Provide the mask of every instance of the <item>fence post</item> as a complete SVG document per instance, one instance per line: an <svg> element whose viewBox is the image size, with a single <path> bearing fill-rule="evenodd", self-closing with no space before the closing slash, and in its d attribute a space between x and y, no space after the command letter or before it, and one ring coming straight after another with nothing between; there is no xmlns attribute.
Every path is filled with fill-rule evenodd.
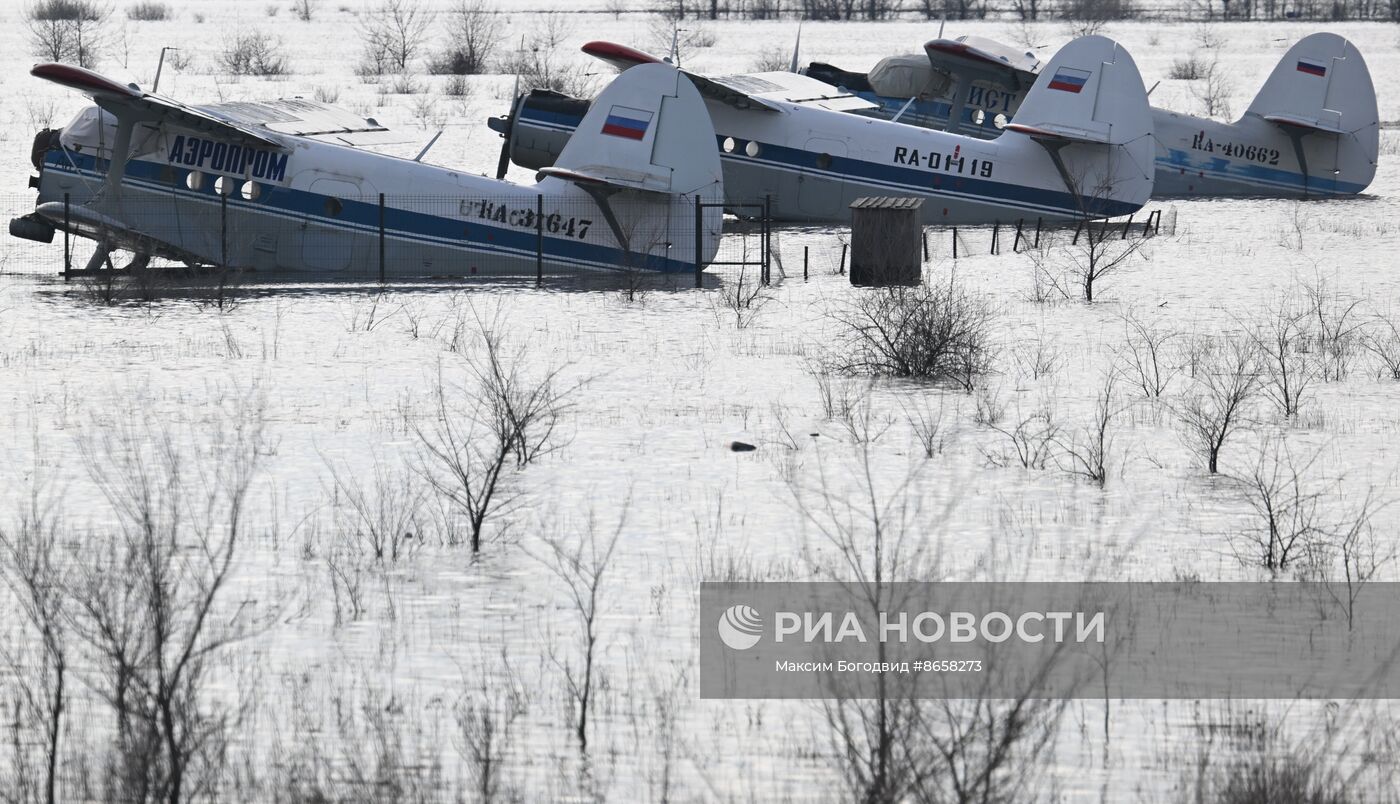
<svg viewBox="0 0 1400 804"><path fill-rule="evenodd" d="M1134 214L1130 214L1129 218L1125 224L1122 232L1120 238L1120 240L1126 239L1128 233L1133 221Z"/></svg>
<svg viewBox="0 0 1400 804"><path fill-rule="evenodd" d="M924 262L928 262L930 258L927 233L927 229L921 227L922 242L923 258Z"/></svg>
<svg viewBox="0 0 1400 804"><path fill-rule="evenodd" d="M228 196L225 192L220 192L221 224L221 262L220 266L221 272L226 272L228 267L227 236L227 204Z"/></svg>
<svg viewBox="0 0 1400 804"><path fill-rule="evenodd" d="M993 234L989 253L995 256L998 252L999 240L999 221L995 221L994 224Z"/></svg>
<svg viewBox="0 0 1400 804"><path fill-rule="evenodd" d="M536 224L537 222L536 252L537 286L542 286L543 277L544 220L543 211L543 194L537 194Z"/></svg>
<svg viewBox="0 0 1400 804"><path fill-rule="evenodd" d="M838 267L838 274L845 275L845 266L848 244L843 242L842 247L840 261Z"/></svg>
<svg viewBox="0 0 1400 804"><path fill-rule="evenodd" d="M704 226L702 197L697 194L695 201L695 246L694 251L695 273L695 288L699 289L703 287L702 276L703 267L702 260L703 230Z"/></svg>
<svg viewBox="0 0 1400 804"><path fill-rule="evenodd" d="M763 285L771 284L771 196L765 195L763 210L763 248L762 263Z"/></svg>
<svg viewBox="0 0 1400 804"><path fill-rule="evenodd" d="M1013 242L1013 253L1019 253L1019 245L1023 237L1022 231L1023 223L1023 219L1018 218L1015 235Z"/></svg>
<svg viewBox="0 0 1400 804"><path fill-rule="evenodd" d="M386 280L386 216L385 193L378 193L378 270L380 285L385 284Z"/></svg>
<svg viewBox="0 0 1400 804"><path fill-rule="evenodd" d="M1042 217L1037 217L1037 224L1035 233L1034 248L1038 249L1039 247L1042 224Z"/></svg>
<svg viewBox="0 0 1400 804"><path fill-rule="evenodd" d="M809 274L808 268L809 260L809 246L804 246L803 275L804 281L808 280Z"/></svg>
<svg viewBox="0 0 1400 804"><path fill-rule="evenodd" d="M70 193L64 193L64 280L68 281L71 270L70 209Z"/></svg>
<svg viewBox="0 0 1400 804"><path fill-rule="evenodd" d="M1076 245L1079 236L1084 225L1084 219L1081 218L1077 221L1076 230L1074 235L1072 239L1072 245Z"/></svg>
<svg viewBox="0 0 1400 804"><path fill-rule="evenodd" d="M958 259L958 248L957 227L952 227L952 255L954 260Z"/></svg>

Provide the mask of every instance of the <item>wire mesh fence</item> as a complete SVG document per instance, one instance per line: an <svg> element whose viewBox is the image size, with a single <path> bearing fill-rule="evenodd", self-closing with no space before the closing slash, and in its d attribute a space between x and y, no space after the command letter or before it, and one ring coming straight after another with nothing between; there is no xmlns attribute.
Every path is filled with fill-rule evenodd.
<svg viewBox="0 0 1400 804"><path fill-rule="evenodd" d="M114 199L79 184L61 196L0 195L12 235L0 250L1 270L75 278L108 271L117 276L145 272L172 276L232 273L247 281L301 279L318 281L391 282L410 280L465 280L479 277L534 278L589 275L666 274L680 283L697 280L711 264L767 273L769 226L761 204L749 219L724 218L722 208L687 198L616 196L602 203L586 198L529 193L495 196L359 196L327 186L314 193L261 188L248 181L238 186L126 191Z"/></svg>

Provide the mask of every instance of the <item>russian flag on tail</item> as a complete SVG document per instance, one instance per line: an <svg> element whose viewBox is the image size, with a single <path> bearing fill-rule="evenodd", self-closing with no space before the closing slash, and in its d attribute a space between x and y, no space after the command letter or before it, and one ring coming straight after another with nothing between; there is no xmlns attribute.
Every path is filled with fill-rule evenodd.
<svg viewBox="0 0 1400 804"><path fill-rule="evenodd" d="M1048 86L1052 89L1069 92L1077 94L1082 90L1092 72L1063 67L1058 69Z"/></svg>
<svg viewBox="0 0 1400 804"><path fill-rule="evenodd" d="M639 141L645 138L652 116L651 112L618 105L613 105L601 130L603 134Z"/></svg>
<svg viewBox="0 0 1400 804"><path fill-rule="evenodd" d="M1321 77L1326 77L1327 68L1325 63L1309 59L1300 58L1297 63L1296 70L1302 72Z"/></svg>

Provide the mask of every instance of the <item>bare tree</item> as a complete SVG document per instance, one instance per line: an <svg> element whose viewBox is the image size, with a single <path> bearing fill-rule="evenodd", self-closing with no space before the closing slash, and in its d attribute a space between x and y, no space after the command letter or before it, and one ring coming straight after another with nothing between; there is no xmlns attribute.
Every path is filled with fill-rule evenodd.
<svg viewBox="0 0 1400 804"><path fill-rule="evenodd" d="M1313 323L1313 332L1320 361L1320 374L1324 382L1340 381L1347 376L1358 345L1365 334L1365 322L1361 317L1361 299L1335 291L1325 278L1319 277L1315 282L1303 285Z"/></svg>
<svg viewBox="0 0 1400 804"><path fill-rule="evenodd" d="M499 14L483 0L460 0L446 10L446 29L448 36L448 46L430 61L429 71L435 74L470 75L482 73L486 71L502 39L502 26Z"/></svg>
<svg viewBox="0 0 1400 804"><path fill-rule="evenodd" d="M300 21L307 22L311 21L319 4L319 0L293 0L291 8L293 13Z"/></svg>
<svg viewBox="0 0 1400 804"><path fill-rule="evenodd" d="M1096 284L1129 267L1134 255L1147 255L1142 250L1147 241L1145 237L1132 235L1126 231L1126 223L1121 228L1105 219L1101 221L1085 220L1068 243L1053 237L1046 237L1041 248L1028 251L1034 264L1042 271L1044 280L1066 299L1081 297L1088 303L1094 302ZM1089 191L1090 196L1104 197L1107 193L1106 187Z"/></svg>
<svg viewBox="0 0 1400 804"><path fill-rule="evenodd" d="M65 711L69 695L70 650L68 621L71 604L64 592L68 579L65 557L61 555L61 523L50 504L42 500L38 483L31 491L29 505L10 530L0 526L0 579L11 589L29 633L38 640L39 660L27 673L8 648L0 647L0 653L8 660L21 694L15 712L17 729L21 722L31 724L41 732L44 759L42 800L51 804L58 801L57 782ZM17 754L11 783L17 788L27 788L33 781L24 770L30 763Z"/></svg>
<svg viewBox="0 0 1400 804"><path fill-rule="evenodd" d="M508 462L513 458L518 469L562 446L556 430L568 397L577 386L561 387L558 367L547 368L540 376L526 376L520 354L507 355L504 340L505 326L499 308L489 319L473 309L478 329L478 355L466 361L466 383L452 388L439 373L433 397L429 424L413 424L421 449L419 473L469 519L473 552L479 552L486 521L511 510L519 500L518 493L502 486Z"/></svg>
<svg viewBox="0 0 1400 804"><path fill-rule="evenodd" d="M500 658L501 674L493 678L480 677L473 690L462 695L457 702L454 713L458 729L457 750L468 764L468 773L475 800L487 804L502 799L515 801L518 797L510 790L506 776L506 763L515 738L515 722L528 711L528 694L509 669L508 658L503 650Z"/></svg>
<svg viewBox="0 0 1400 804"><path fill-rule="evenodd" d="M1301 555L1312 548L1323 533L1319 506L1329 490L1325 487L1314 488L1307 476L1318 456L1299 461L1284 440L1271 438L1262 444L1252 470L1248 475L1237 478L1243 485L1246 499L1256 515L1257 524L1239 536L1251 553L1247 558L1271 571L1285 570Z"/></svg>
<svg viewBox="0 0 1400 804"><path fill-rule="evenodd" d="M1095 402L1094 416L1090 424L1079 431L1069 441L1059 440L1058 444L1069 465L1069 471L1086 478L1101 488L1105 486L1114 451L1113 422L1120 410L1115 399L1117 376L1111 372L1105 375Z"/></svg>
<svg viewBox="0 0 1400 804"><path fill-rule="evenodd" d="M1217 473L1220 453L1230 436L1247 423L1247 405L1258 391L1260 380L1253 342L1245 339L1230 339L1226 349L1216 354L1214 362L1200 373L1194 386L1173 407L1179 421L1183 440L1188 447L1205 460L1210 474Z"/></svg>
<svg viewBox="0 0 1400 804"><path fill-rule="evenodd" d="M1125 378L1140 391L1145 398L1158 399L1169 389L1172 379L1180 373L1180 367L1172 362L1168 349L1179 335L1155 327L1130 312L1123 317L1127 333L1124 347L1119 356Z"/></svg>
<svg viewBox="0 0 1400 804"><path fill-rule="evenodd" d="M416 56L427 38L433 15L431 11L424 8L421 0L382 0L379 6L359 17L359 26L363 55L359 70L362 75L371 76L408 72L409 64Z"/></svg>
<svg viewBox="0 0 1400 804"><path fill-rule="evenodd" d="M245 505L264 449L262 404L245 404L218 425L210 453L190 455L171 430L148 427L111 428L80 443L88 473L112 510L112 531L92 541L96 549L74 556L76 578L72 586L74 632L92 649L97 676L87 682L108 704L116 715L115 746L107 772L112 796L124 800L165 800L174 804L192 795L219 772L226 731L225 717L209 707L203 697L211 657L245 634L248 626L240 612L223 613L218 603L231 578L237 548L247 535Z"/></svg>
<svg viewBox="0 0 1400 804"><path fill-rule="evenodd" d="M33 55L51 61L72 62L87 68L95 67L106 40L105 23L110 14L110 8L97 0L37 0L26 9L25 14Z"/></svg>
<svg viewBox="0 0 1400 804"><path fill-rule="evenodd" d="M569 692L577 708L576 734L582 750L586 750L588 717L595 687L595 653L599 642L598 615L603 603L604 584L618 539L625 527L631 499L621 505L616 524L609 533L601 533L594 511L590 509L586 524L575 541L555 533L544 538L544 549L540 554L531 554L563 583L580 625L580 668L565 658L554 660L563 671Z"/></svg>
<svg viewBox="0 0 1400 804"><path fill-rule="evenodd" d="M1393 380L1400 380L1400 327L1395 318L1389 315L1378 315L1375 325L1367 331L1363 346L1380 360L1384 374Z"/></svg>
<svg viewBox="0 0 1400 804"><path fill-rule="evenodd" d="M1264 320L1250 328L1249 335L1253 342L1264 371L1263 392L1277 405L1284 416L1293 416L1297 414L1317 375L1315 362L1308 349L1313 336L1308 329L1309 313L1288 297L1283 297L1270 307Z"/></svg>

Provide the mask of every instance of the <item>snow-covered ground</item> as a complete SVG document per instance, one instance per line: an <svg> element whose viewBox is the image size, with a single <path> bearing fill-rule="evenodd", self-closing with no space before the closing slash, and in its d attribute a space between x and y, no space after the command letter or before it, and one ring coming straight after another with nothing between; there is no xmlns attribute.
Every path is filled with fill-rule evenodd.
<svg viewBox="0 0 1400 804"><path fill-rule="evenodd" d="M261 292L222 312L181 299L103 306L55 278L60 252L7 238L0 246L0 493L8 523L39 466L89 550L113 517L93 488L78 445L95 433L135 427L166 427L191 449L204 445L231 399L264 396L270 445L253 491L256 538L242 544L231 605L273 611L256 632L221 652L215 699L252 696L255 715L235 730L238 748L266 769L316 748L343 767L371 759L370 724L397 731L408 764L440 761L454 780L469 766L454 714L469 704L498 705L508 684L523 691L506 749L505 780L520 798L842 800L840 763L818 704L697 699L697 583L703 579L815 579L829 549L803 523L793 494L825 472L837 496L855 495L856 438L823 411L823 381L864 402L882 434L868 446L877 486L893 489L913 473L907 492L919 505L907 531L941 550L941 573L951 579L1243 580L1269 576L1235 554L1252 514L1237 482L1209 474L1181 440L1170 406L1193 382L1179 374L1162 400L1146 400L1122 382L1111 476L1103 490L1061 469L1002 465L1008 437L976 421L978 407L999 399L1008 426L1041 412L1070 432L1088 425L1104 374L1122 369L1129 314L1188 341L1238 336L1283 294L1322 288L1378 333L1377 316L1399 317L1400 132L1385 129L1378 177L1364 197L1338 201L1175 201L1176 233L1152 240L1128 269L1107 279L1093 302L1035 299L1032 263L1023 255L986 255L989 232L964 232L973 253L953 262L945 234L931 233L930 275L988 295L995 310L996 369L975 393L908 382L820 379L814 368L840 339L830 312L857 292L831 270L841 249L837 230L801 229L780 234L786 275L743 328L717 290L654 291L633 302L613 290L494 283L447 289L316 288ZM417 94L389 94L357 78L356 3L323 2L309 24L264 1L190 0L167 22L112 20L105 72L148 84L161 46L179 46L191 64L164 72L161 92L189 102L319 94L423 139L446 129L430 160L488 173L500 143L483 121L507 109L511 75L472 76L465 99L440 95L446 78L416 74ZM564 384L579 384L561 421L561 449L506 479L522 504L492 525L480 557L429 526L398 561L375 561L347 540L344 490L337 495L331 467L367 488L417 486L414 423L426 415L439 372L454 382L464 372L452 336L476 311L498 311L527 374L559 367ZM1034 797L1108 801L1180 799L1202 748L1219 734L1279 722L1297 744L1389 710L1389 704L1114 702L1106 741L1101 702L1070 706ZM1247 473L1267 437L1319 457L1312 469L1337 517L1368 494L1399 503L1400 386L1359 346L1344 379L1316 383L1299 416L1284 420L1262 396L1251 405L1251 424L1224 449L1223 474ZM1159 107L1198 112L1187 82L1166 78L1171 63L1215 40L1238 114L1285 50L1313 24L1121 24L1104 30L1131 49ZM602 677L587 754L577 750L563 664L577 666L578 620L563 585L540 560L547 537L616 527L626 512L597 627ZM29 142L38 127L62 124L84 101L27 76L31 62L17 2L0 12L0 174L5 217L26 209ZM804 24L803 57L863 70L891 51L914 51L937 27L909 22ZM686 66L711 73L749 70L768 51L791 48L796 22L700 22L715 43L686 54ZM662 50L651 15L566 14L563 63L607 81L607 70L573 54L587 39L606 38ZM1393 25L1329 25L1358 44L1377 84L1382 120L1400 120L1400 34ZM225 41L251 28L280 36L292 71L279 79L231 78L216 65ZM942 416L946 447L926 459L909 421L915 409ZM508 4L506 43L544 25L538 0ZM948 31L1022 40L1019 25L951 22ZM1068 39L1067 26L1046 22L1026 30L1046 54ZM1400 505L1375 516L1376 533L1389 545L1400 535ZM1394 796L1374 767L1359 782L1371 797ZM18 617L0 612L11 645L23 644ZM812 279L800 279L803 246L812 254ZM735 438L758 444L756 452L731 453ZM1350 743L1332 758L1356 759Z"/></svg>

